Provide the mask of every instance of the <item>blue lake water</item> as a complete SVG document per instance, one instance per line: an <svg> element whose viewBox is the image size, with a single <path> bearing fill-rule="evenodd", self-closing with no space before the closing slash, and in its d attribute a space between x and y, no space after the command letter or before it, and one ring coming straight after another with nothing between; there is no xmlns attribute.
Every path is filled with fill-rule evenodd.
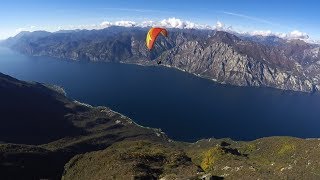
<svg viewBox="0 0 320 180"><path fill-rule="evenodd" d="M276 136L280 135L300 137L320 137L320 94L295 93L266 88L250 88L221 85L209 80L200 78L177 70L163 67L144 67L136 65L105 63L77 62L46 57L32 57L23 55L4 48L0 48L0 72L7 74L19 79L61 85L66 91L68 96L82 102L97 106L100 105L107 106L131 118L138 123L145 126L160 128L171 138L178 140L193 141L203 138L215 137L216 138L229 137L236 140L250 140L266 136Z"/></svg>

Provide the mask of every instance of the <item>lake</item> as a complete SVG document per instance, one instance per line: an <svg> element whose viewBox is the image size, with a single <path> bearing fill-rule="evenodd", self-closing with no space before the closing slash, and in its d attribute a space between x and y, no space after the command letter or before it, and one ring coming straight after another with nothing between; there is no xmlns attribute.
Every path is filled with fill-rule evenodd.
<svg viewBox="0 0 320 180"><path fill-rule="evenodd" d="M107 106L131 118L140 125L151 127L160 128L171 138L176 140L195 141L201 138L208 138L213 137L218 138L229 137L236 140L250 140L267 136L292 136L305 138L310 137L320 137L320 94L314 94L287 92L268 88L260 88L238 87L217 84L210 80L200 78L193 75L176 70L160 66L156 67L146 67L135 65L108 63L76 62L71 60L64 60L46 57L32 57L23 55L4 48L0 48L0 72L10 75L21 80L42 82L62 86L66 91L68 96L82 102L97 106Z"/></svg>

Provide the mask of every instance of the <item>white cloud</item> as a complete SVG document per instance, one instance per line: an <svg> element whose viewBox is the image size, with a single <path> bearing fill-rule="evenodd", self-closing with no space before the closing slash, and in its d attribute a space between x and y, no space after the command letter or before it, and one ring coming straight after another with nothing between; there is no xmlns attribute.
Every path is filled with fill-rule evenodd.
<svg viewBox="0 0 320 180"><path fill-rule="evenodd" d="M225 24L220 21L217 21L215 27L214 25L215 29L219 30L223 30L225 28Z"/></svg>
<svg viewBox="0 0 320 180"><path fill-rule="evenodd" d="M176 18L172 17L174 18L163 19L165 20L160 21L160 23L155 23L158 25L163 26L161 27L172 28L189 29L211 29L213 28L207 25L199 24L198 24L188 21L184 21L180 19Z"/></svg>
<svg viewBox="0 0 320 180"><path fill-rule="evenodd" d="M186 23L179 19L173 18L167 18L169 19L165 19L160 22L161 26L167 27L170 28L185 28L186 24Z"/></svg>
<svg viewBox="0 0 320 180"><path fill-rule="evenodd" d="M275 33L275 35L281 38L286 39L287 37L287 33Z"/></svg>
<svg viewBox="0 0 320 180"><path fill-rule="evenodd" d="M70 26L69 30L70 29L101 29L106 28L112 26L137 27L147 27L156 26L169 28L192 29L213 29L226 31L232 33L232 32L254 36L254 35L269 36L276 36L285 39L298 39L307 40L309 37L307 33L296 30L286 33L281 33L273 32L270 30L265 30L243 31L234 30L232 26L227 26L222 22L218 20L214 26L205 25L203 24L199 24L189 21L185 21L178 18L173 17L171 18L164 19L160 21L153 21L149 20L140 22L129 21L123 20L114 22L104 21L97 25L94 24L90 25Z"/></svg>
<svg viewBox="0 0 320 180"><path fill-rule="evenodd" d="M156 26L168 28L172 28L189 29L212 29L212 27L205 25L197 24L190 21L184 21L180 19L176 18L173 17L173 18L164 19L160 21L154 21L150 20L146 21L143 21L139 23L131 21L118 21L110 24L112 25L129 27L133 26L142 27L149 27Z"/></svg>
<svg viewBox="0 0 320 180"><path fill-rule="evenodd" d="M99 25L93 24L89 24L91 25L83 25L73 26L73 28L71 28L71 29L75 28L73 29L85 29L89 30L96 29L101 29Z"/></svg>
<svg viewBox="0 0 320 180"><path fill-rule="evenodd" d="M224 31L232 33L236 32L238 33L240 32L235 31L232 26L226 26L223 22L219 21L217 21L215 25L214 24L213 29L220 31ZM209 29L211 29L210 27Z"/></svg>
<svg viewBox="0 0 320 180"><path fill-rule="evenodd" d="M143 27L149 27L157 25L156 24L156 22L150 20L148 21L144 21L140 23L140 26Z"/></svg>
<svg viewBox="0 0 320 180"><path fill-rule="evenodd" d="M309 37L307 33L296 30L293 31L287 34L287 38L290 39L308 39Z"/></svg>
<svg viewBox="0 0 320 180"><path fill-rule="evenodd" d="M125 21L121 20L123 21L117 21L113 24L117 26L131 27L136 26L137 23L133 21Z"/></svg>
<svg viewBox="0 0 320 180"><path fill-rule="evenodd" d="M108 21L104 21L98 24L82 25L77 25L61 26L53 28L54 27L42 29L43 30L51 31L52 32L58 30L86 29L90 30L95 29L100 29L107 28L111 26L137 27L147 27L156 26L169 28L192 29L213 29L225 31L232 33L236 33L246 35L276 36L281 38L290 40L291 39L301 39L307 42L320 42L318 41L309 39L309 35L305 32L302 32L298 30L295 30L291 32L273 32L270 30L264 30L242 31L238 30L229 25L228 26L221 21L217 21L215 25L211 26L203 24L199 24L194 22L188 21L183 20L178 18L173 17L157 21L147 20L140 22L125 20L118 21L112 22ZM22 31L29 31L40 30L40 28L35 26L28 26L26 27L22 27L15 30L16 34ZM248 17L244 15L231 13L227 12L223 12L231 15L240 16L253 19L253 17ZM254 19L262 21L264 20L258 19Z"/></svg>
<svg viewBox="0 0 320 180"><path fill-rule="evenodd" d="M262 30L257 30L250 33L252 35L269 36L274 35L271 30L264 30L266 31Z"/></svg>
<svg viewBox="0 0 320 180"><path fill-rule="evenodd" d="M294 39L299 39L307 41L308 39L308 42L312 42L309 39L309 35L307 33L296 30L295 30L291 32L286 33L280 32L282 33L277 32L273 32L270 30L254 30L256 31L243 32L239 32L237 33L244 34L254 36L258 35L263 36L276 36L285 39L289 40Z"/></svg>
<svg viewBox="0 0 320 180"><path fill-rule="evenodd" d="M104 28L112 26L112 23L107 21L102 21L104 22L100 23L100 25L103 29Z"/></svg>

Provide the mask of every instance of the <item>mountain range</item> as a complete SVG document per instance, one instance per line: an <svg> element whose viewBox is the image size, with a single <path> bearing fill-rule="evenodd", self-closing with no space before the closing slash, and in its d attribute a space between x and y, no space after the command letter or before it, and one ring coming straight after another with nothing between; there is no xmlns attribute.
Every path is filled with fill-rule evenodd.
<svg viewBox="0 0 320 180"><path fill-rule="evenodd" d="M319 53L320 45L316 44L311 44L298 39L283 39L276 36L253 36L214 30L188 29L168 29L169 34L168 38L159 36L154 48L151 52L145 46L145 38L148 28L111 26L107 28L98 30L86 30L60 31L52 33L43 31L27 32L22 32L15 36L6 40L1 43L22 53L35 56L46 56L83 61L96 61L126 63L131 63L143 65L157 65L155 62L161 60L162 65L174 68L222 83L240 86L271 87L286 90L309 92L319 91L320 87L320 57Z"/></svg>

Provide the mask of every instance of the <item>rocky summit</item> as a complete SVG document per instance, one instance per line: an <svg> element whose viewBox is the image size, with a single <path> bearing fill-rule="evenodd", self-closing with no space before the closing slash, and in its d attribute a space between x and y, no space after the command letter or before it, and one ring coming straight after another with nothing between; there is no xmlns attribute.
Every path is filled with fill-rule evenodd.
<svg viewBox="0 0 320 180"><path fill-rule="evenodd" d="M162 60L162 65L179 69L206 78L219 82L239 86L270 87L286 90L309 92L314 92L320 90L320 57L319 52L320 46L316 44L310 44L298 39L291 40L287 40L272 36L250 36L239 34L233 34L228 32L211 30L183 29L168 29L169 34L168 38L160 37L151 53L145 46L145 36L148 29L137 27L124 27L112 26L101 30L86 30L60 31L53 33L43 31L27 32L22 32L14 37L8 39L2 43L9 47L25 54L37 56L47 56L77 60L84 60L109 62L132 63L143 65L156 65L156 61Z"/></svg>

